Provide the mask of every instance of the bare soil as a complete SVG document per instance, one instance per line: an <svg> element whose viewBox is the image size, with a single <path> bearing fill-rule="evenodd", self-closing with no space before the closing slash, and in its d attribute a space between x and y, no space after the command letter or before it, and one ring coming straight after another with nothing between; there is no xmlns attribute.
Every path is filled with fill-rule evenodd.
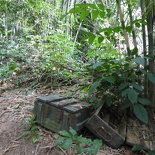
<svg viewBox="0 0 155 155"><path fill-rule="evenodd" d="M39 140L36 144L32 141L32 137L28 136L24 136L23 133L24 129L20 128L26 124L25 119L33 115L32 108L33 110L34 101L36 97L41 95L45 95L56 92L59 93L63 93L62 87L61 89L52 90L54 89L46 90L33 90L33 91L28 88L18 89L7 90L5 86L0 88L0 155L76 155L75 151L75 147L73 144L73 147L68 150L64 150L56 147L54 142L55 140L58 136L57 134L45 129L41 127L39 129ZM103 145L101 149L99 151L97 155L131 155L133 154L131 150L129 149L125 149L125 147L123 147L119 149L113 149L105 145ZM84 153L81 155L85 155ZM65 91L66 87L64 90Z"/></svg>

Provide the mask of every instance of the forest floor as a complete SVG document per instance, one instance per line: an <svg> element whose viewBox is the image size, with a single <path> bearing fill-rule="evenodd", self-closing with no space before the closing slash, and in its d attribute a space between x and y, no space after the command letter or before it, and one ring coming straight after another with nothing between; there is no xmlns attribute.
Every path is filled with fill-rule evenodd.
<svg viewBox="0 0 155 155"><path fill-rule="evenodd" d="M0 90L0 155L76 155L75 151L74 146L68 150L64 150L56 147L55 144L55 140L58 136L57 134L45 129L41 127L39 127L39 140L36 144L32 141L32 137L23 135L23 131L22 126L26 124L25 119L31 117L33 113L32 110L34 105L34 101L38 96L43 95L47 95L53 93L63 93L67 90L71 88L67 87L66 87L59 89L38 90L40 89L32 90L28 89L30 88L26 88L14 89L8 90L6 85L4 85ZM134 154L130 150L123 147L119 149L113 149L105 145L104 144L97 154L98 155L132 155ZM81 155L85 155L83 152Z"/></svg>

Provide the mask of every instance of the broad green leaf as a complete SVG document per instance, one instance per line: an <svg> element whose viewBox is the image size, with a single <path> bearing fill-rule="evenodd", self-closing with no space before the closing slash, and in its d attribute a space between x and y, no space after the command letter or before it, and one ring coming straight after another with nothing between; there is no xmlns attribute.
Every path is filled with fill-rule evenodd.
<svg viewBox="0 0 155 155"><path fill-rule="evenodd" d="M108 77L104 77L103 79L110 83L114 83L115 81L115 77L114 76L110 76Z"/></svg>
<svg viewBox="0 0 155 155"><path fill-rule="evenodd" d="M78 13L83 11L82 8L74 6L76 7L71 9L70 9L69 13Z"/></svg>
<svg viewBox="0 0 155 155"><path fill-rule="evenodd" d="M30 135L31 133L31 131L25 131L21 133L24 135Z"/></svg>
<svg viewBox="0 0 155 155"><path fill-rule="evenodd" d="M145 146L144 148L144 145L141 144L137 144L133 146L132 150L135 151L140 151L144 150Z"/></svg>
<svg viewBox="0 0 155 155"><path fill-rule="evenodd" d="M105 16L105 12L103 11L102 10L99 14L101 18L104 18Z"/></svg>
<svg viewBox="0 0 155 155"><path fill-rule="evenodd" d="M135 62L140 65L140 64L143 65L145 64L145 59L141 57L136 57L138 58L133 59L133 62Z"/></svg>
<svg viewBox="0 0 155 155"><path fill-rule="evenodd" d="M128 95L128 99L132 102L130 103L135 103L137 100L138 96L137 92L133 89L129 89Z"/></svg>
<svg viewBox="0 0 155 155"><path fill-rule="evenodd" d="M145 98L138 98L138 102L144 105L151 105L151 101L149 99Z"/></svg>
<svg viewBox="0 0 155 155"><path fill-rule="evenodd" d="M117 33L118 32L120 32L122 28L118 26L118 27L113 28L113 31Z"/></svg>
<svg viewBox="0 0 155 155"><path fill-rule="evenodd" d="M121 90L122 90L128 87L129 85L129 83L125 82L123 83L121 83L118 89Z"/></svg>
<svg viewBox="0 0 155 155"><path fill-rule="evenodd" d="M126 29L126 31L130 33L132 30L132 26L127 26Z"/></svg>
<svg viewBox="0 0 155 155"><path fill-rule="evenodd" d="M93 145L91 146L92 152L94 155L96 155L99 149L101 148L102 144L102 140L96 139L93 141Z"/></svg>
<svg viewBox="0 0 155 155"><path fill-rule="evenodd" d="M101 62L96 62L93 66L94 70L95 69L105 63Z"/></svg>
<svg viewBox="0 0 155 155"><path fill-rule="evenodd" d="M98 4L98 7L102 10L106 9L104 8L106 7L102 4Z"/></svg>
<svg viewBox="0 0 155 155"><path fill-rule="evenodd" d="M71 148L73 142L71 138L67 138L63 140L65 141L61 144L59 146L65 149L67 149Z"/></svg>
<svg viewBox="0 0 155 155"><path fill-rule="evenodd" d="M137 28L141 27L141 24L139 23L135 23L135 25Z"/></svg>
<svg viewBox="0 0 155 155"><path fill-rule="evenodd" d="M151 83L152 82L154 85L155 81L155 76L151 73L147 73L147 77Z"/></svg>
<svg viewBox="0 0 155 155"><path fill-rule="evenodd" d="M143 91L142 86L134 82L130 84L132 85L130 86L132 86L136 89L140 91Z"/></svg>
<svg viewBox="0 0 155 155"><path fill-rule="evenodd" d="M64 137L61 137L57 139L56 138L55 143L57 145L59 145L63 143L65 139Z"/></svg>
<svg viewBox="0 0 155 155"><path fill-rule="evenodd" d="M31 130L36 130L40 127L37 126L32 126Z"/></svg>
<svg viewBox="0 0 155 155"><path fill-rule="evenodd" d="M81 14L80 15L80 20L83 20L88 16L89 12L88 10L83 10Z"/></svg>
<svg viewBox="0 0 155 155"><path fill-rule="evenodd" d="M130 89L128 88L126 89L121 93L122 97L123 97L129 93Z"/></svg>
<svg viewBox="0 0 155 155"><path fill-rule="evenodd" d="M74 129L70 127L69 131L72 135L73 136L77 135L77 133Z"/></svg>
<svg viewBox="0 0 155 155"><path fill-rule="evenodd" d="M89 95L91 95L96 89L100 84L102 80L101 78L100 80L95 82L90 88L89 91Z"/></svg>
<svg viewBox="0 0 155 155"><path fill-rule="evenodd" d="M143 25L147 25L147 21L146 20L142 20L141 22Z"/></svg>
<svg viewBox="0 0 155 155"><path fill-rule="evenodd" d="M70 137L71 136L70 133L69 133L65 130L61 130L63 131L59 131L59 134L62 136L66 137Z"/></svg>
<svg viewBox="0 0 155 155"><path fill-rule="evenodd" d="M104 37L99 37L98 39L98 43L101 44L104 39Z"/></svg>
<svg viewBox="0 0 155 155"><path fill-rule="evenodd" d="M120 109L120 110L124 110L130 107L131 106L131 102L127 101L126 101L122 103L121 102Z"/></svg>
<svg viewBox="0 0 155 155"><path fill-rule="evenodd" d="M99 11L97 10L93 10L92 13L92 17L94 20L97 19L98 15L99 15Z"/></svg>
<svg viewBox="0 0 155 155"><path fill-rule="evenodd" d="M85 41L85 40L89 39L89 36L84 36L81 40L81 41Z"/></svg>
<svg viewBox="0 0 155 155"><path fill-rule="evenodd" d="M85 148L80 146L81 145L77 145L76 148L77 153L91 153L91 148L89 147Z"/></svg>
<svg viewBox="0 0 155 155"><path fill-rule="evenodd" d="M148 123L148 114L146 110L142 105L138 104L134 105L134 111L133 111L137 118L143 122L146 123Z"/></svg>
<svg viewBox="0 0 155 155"><path fill-rule="evenodd" d="M137 54L138 52L138 48L136 46L131 52L131 53L133 56Z"/></svg>
<svg viewBox="0 0 155 155"><path fill-rule="evenodd" d="M89 35L88 42L90 44L92 44L94 41L96 37L95 35L91 35L90 37Z"/></svg>
<svg viewBox="0 0 155 155"><path fill-rule="evenodd" d="M76 140L78 141L78 143L88 144L92 143L92 140L91 139L80 136L78 136Z"/></svg>
<svg viewBox="0 0 155 155"><path fill-rule="evenodd" d="M92 4L88 3L90 4L87 3L86 5L91 8L96 10L97 8L95 4Z"/></svg>

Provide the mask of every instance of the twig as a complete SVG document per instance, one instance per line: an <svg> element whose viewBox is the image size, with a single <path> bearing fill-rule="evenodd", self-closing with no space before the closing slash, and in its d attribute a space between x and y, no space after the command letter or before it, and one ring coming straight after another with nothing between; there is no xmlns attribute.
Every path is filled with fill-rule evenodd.
<svg viewBox="0 0 155 155"><path fill-rule="evenodd" d="M15 147L18 147L20 145L12 145L14 146L10 146L3 151L2 155L11 149Z"/></svg>
<svg viewBox="0 0 155 155"><path fill-rule="evenodd" d="M39 154L38 153L39 144L38 144L35 151L35 155Z"/></svg>
<svg viewBox="0 0 155 155"><path fill-rule="evenodd" d="M3 112L0 114L0 118L4 113L9 112L10 112L10 110L7 110Z"/></svg>
<svg viewBox="0 0 155 155"><path fill-rule="evenodd" d="M22 138L24 135L22 135L13 140L14 141L16 141Z"/></svg>
<svg viewBox="0 0 155 155"><path fill-rule="evenodd" d="M59 149L66 155L68 154L60 147Z"/></svg>

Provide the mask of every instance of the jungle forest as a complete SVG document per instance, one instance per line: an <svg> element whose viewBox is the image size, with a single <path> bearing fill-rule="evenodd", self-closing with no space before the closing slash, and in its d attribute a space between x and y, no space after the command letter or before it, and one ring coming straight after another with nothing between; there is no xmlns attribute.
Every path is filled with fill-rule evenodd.
<svg viewBox="0 0 155 155"><path fill-rule="evenodd" d="M155 26L155 0L0 0L0 155L155 155Z"/></svg>

